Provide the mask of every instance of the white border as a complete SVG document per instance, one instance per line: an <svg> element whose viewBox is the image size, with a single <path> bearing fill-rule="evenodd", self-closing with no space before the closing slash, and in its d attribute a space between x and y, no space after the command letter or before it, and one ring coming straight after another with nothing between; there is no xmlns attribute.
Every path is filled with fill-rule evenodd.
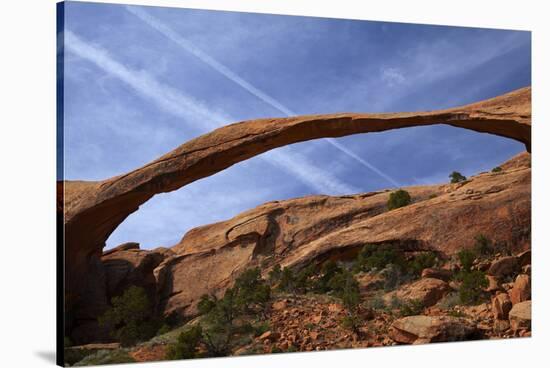
<svg viewBox="0 0 550 368"><path fill-rule="evenodd" d="M0 111L2 128L0 150L2 176L0 186L2 217L1 227L2 263L0 267L2 286L0 337L3 347L0 362L2 367L39 367L52 365L55 342L55 220L55 0L12 0L1 2L0 63L2 101ZM533 252L534 338L515 340L441 344L422 346L276 355L143 364L138 367L239 367L322 367L359 366L454 367L483 366L514 367L548 365L545 348L550 340L548 312L550 308L545 282L550 279L546 263L550 261L547 210L550 206L548 188L550 105L548 67L550 67L548 13L544 1L468 0L455 1L419 0L382 1L350 0L327 1L285 0L156 0L109 1L109 3L122 3L345 18L529 30L533 30Z"/></svg>

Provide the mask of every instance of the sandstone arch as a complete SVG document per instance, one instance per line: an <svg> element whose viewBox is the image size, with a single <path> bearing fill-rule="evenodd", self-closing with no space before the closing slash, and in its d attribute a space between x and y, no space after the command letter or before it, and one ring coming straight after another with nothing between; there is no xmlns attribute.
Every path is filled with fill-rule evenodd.
<svg viewBox="0 0 550 368"><path fill-rule="evenodd" d="M298 142L326 137L339 137L359 133L378 132L398 128L442 124L508 137L524 143L529 152L531 144L531 87L526 87L495 98L456 108L426 112L378 114L361 114L349 113L254 120L231 124L187 142L171 152L140 168L119 176L97 182L64 182L64 197L65 253L65 294L68 301L68 309L78 304L78 320L92 320L105 303L102 291L102 271L99 259L107 238L125 218L156 194L176 190L194 181L214 174L236 163L275 148Z"/></svg>

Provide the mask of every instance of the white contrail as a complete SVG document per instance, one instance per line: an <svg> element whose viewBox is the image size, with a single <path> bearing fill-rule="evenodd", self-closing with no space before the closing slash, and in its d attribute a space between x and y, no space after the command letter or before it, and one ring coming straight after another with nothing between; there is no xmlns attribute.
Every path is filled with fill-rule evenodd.
<svg viewBox="0 0 550 368"><path fill-rule="evenodd" d="M191 42L180 35L157 18L151 15L140 7L130 6L126 6L127 11L133 14L150 26L187 51L221 74L264 102L287 116L299 115L275 99L246 81L230 69L203 51ZM337 149L344 153L397 187L401 186L398 182L367 161L340 144L334 138L325 138L325 140Z"/></svg>
<svg viewBox="0 0 550 368"><path fill-rule="evenodd" d="M100 47L92 45L84 41L67 28L64 32L64 44L65 48L80 57L94 64L109 74L114 76L131 87L138 93L154 102L163 110L178 117L191 121L202 128L201 133L215 129L230 121L236 121L222 112L213 111L200 101L170 86L160 82L147 72L133 70L112 58L107 51ZM304 157L290 147L283 147L276 151L271 151L259 156L273 165L285 170L310 187L321 193L336 194L346 194L360 192L357 188L340 181L329 173L317 168Z"/></svg>

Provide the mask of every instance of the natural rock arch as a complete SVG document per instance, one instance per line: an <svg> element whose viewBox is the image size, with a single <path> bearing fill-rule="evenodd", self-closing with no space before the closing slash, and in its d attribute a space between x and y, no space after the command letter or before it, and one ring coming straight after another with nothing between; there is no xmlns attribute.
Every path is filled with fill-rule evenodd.
<svg viewBox="0 0 550 368"><path fill-rule="evenodd" d="M192 182L219 172L234 164L275 148L299 142L328 137L336 137L408 127L443 124L511 138L524 143L529 152L531 145L531 87L526 87L495 98L456 108L426 112L391 113L385 114L364 114L348 113L253 120L228 125L189 141L154 161L140 168L119 176L96 182L69 181L64 183L63 194L58 198L63 204L64 226L64 254L66 307L72 310L77 304L78 314L75 318L82 320L92 320L107 302L102 291L103 275L99 258L108 237L123 221L141 205L156 194L176 190Z"/></svg>

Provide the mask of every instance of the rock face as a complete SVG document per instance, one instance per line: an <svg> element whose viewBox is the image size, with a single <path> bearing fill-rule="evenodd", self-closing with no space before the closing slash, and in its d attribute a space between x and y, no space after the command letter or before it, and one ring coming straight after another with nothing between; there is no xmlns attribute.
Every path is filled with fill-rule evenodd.
<svg viewBox="0 0 550 368"><path fill-rule="evenodd" d="M65 228L65 294L68 331L94 320L107 306L106 271L101 259L105 241L121 222L155 194L172 191L271 149L293 143L325 137L337 137L359 133L377 132L397 128L437 124L445 124L508 137L523 142L530 151L531 133L530 88L524 88L499 97L458 108L419 113L373 114L342 114L256 120L232 124L192 140L147 165L128 173L99 182L69 181L61 183L63 195L58 197L58 211L62 211ZM221 275L203 276L196 289L200 289L204 283L221 288L231 280L226 273L258 259L258 255L278 257L290 255L283 264L295 265L319 255L330 256L341 251L347 252L357 244L358 237L367 234L373 242L392 240L414 246L419 243L435 243L443 250L450 250L457 246L453 236L434 236L435 232L428 229L418 229L418 221L400 222L398 234L391 234L402 217L411 215L410 208L397 209L392 215L380 216L388 193L377 193L333 198L319 196L291 201L269 203L255 210L258 217L248 225L240 220L255 213L245 214L238 219L217 225L220 230L233 223L233 227L228 233L207 235L199 229L187 235L187 240L175 248L176 256L163 261L161 270L155 273L156 279L165 282L160 293L168 309L172 309L172 295L179 295L178 305L182 304L187 291L176 274L194 276L198 269L183 270L196 258L207 259L211 265L221 267ZM439 197L414 204L421 220L436 226L444 222L452 228L452 224L444 219L450 216L465 221L464 211L470 211L470 217L484 220L471 231L513 219L522 227L530 221L526 209L529 180L525 167L520 164L521 169L511 168L501 176L486 174L485 179L463 183L459 185L408 188L417 199L427 199L432 193ZM495 213L495 202L512 194L501 182L508 175L512 175L518 186L527 191L516 200L511 199ZM296 225L292 215L315 214L314 206L332 212L315 217L320 223L311 227L299 216ZM239 251L234 265L225 265L220 254L243 244L249 244ZM203 246L188 240L202 236L214 241ZM315 237L318 242L298 249L299 244ZM330 236L341 239L335 247L329 246ZM467 229L458 221L454 221L455 228ZM452 208L446 208L449 202L454 202ZM87 342L83 335L79 342ZM503 237L511 236L505 231Z"/></svg>
<svg viewBox="0 0 550 368"><path fill-rule="evenodd" d="M492 299L492 310L494 319L499 320L507 320L510 311L512 307L512 303L507 293L501 293L496 294Z"/></svg>
<svg viewBox="0 0 550 368"><path fill-rule="evenodd" d="M452 271L444 269L427 268L422 271L421 276L423 278L432 278L439 279L445 281L449 281L453 275Z"/></svg>
<svg viewBox="0 0 550 368"><path fill-rule="evenodd" d="M456 317L442 316L428 316L421 315L405 317L397 320L392 323L389 331L389 335L395 342L406 344L417 344L434 342L459 341L467 339L476 332L476 327L472 323L465 319Z"/></svg>
<svg viewBox="0 0 550 368"><path fill-rule="evenodd" d="M512 304L516 304L521 302L526 301L531 299L531 285L530 276L526 274L521 274L517 276L517 277L512 288L509 293L510 293L510 297Z"/></svg>
<svg viewBox="0 0 550 368"><path fill-rule="evenodd" d="M510 324L512 329L516 331L522 329L531 329L531 301L524 301L513 306L509 313L509 318Z"/></svg>

